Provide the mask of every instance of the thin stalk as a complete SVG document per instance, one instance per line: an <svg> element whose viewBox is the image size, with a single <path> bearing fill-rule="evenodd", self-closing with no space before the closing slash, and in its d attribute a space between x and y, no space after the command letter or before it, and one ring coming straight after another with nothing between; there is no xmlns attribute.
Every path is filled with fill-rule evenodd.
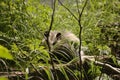
<svg viewBox="0 0 120 80"><path fill-rule="evenodd" d="M50 42L49 42L49 35L50 35L50 32L52 28L52 26L54 21L54 15L55 15L55 4L56 4L56 0L53 0L53 7L52 8L53 9L52 16L51 16L51 22L50 22L50 26L49 25L48 36L46 41L48 46L48 49L49 49L49 56L50 56L50 60L52 65L52 68L54 72L53 72L55 74L55 78L54 79L56 80L57 79L57 75L56 75L55 66L54 65L53 59L51 54L51 46L50 46ZM55 73L54 72L55 72Z"/></svg>
<svg viewBox="0 0 120 80"><path fill-rule="evenodd" d="M57 1L62 5L60 6L62 6L69 12L70 12L71 15L77 20L79 27L79 44L80 42L79 49L79 62L80 72L81 76L79 76L79 80L82 80L82 62L81 55L80 51L81 53L81 49L82 41L81 43L82 40L82 36L81 38L82 31L81 18L84 10L87 4L88 0L86 0L84 5L80 13L78 2L79 4L78 0L76 0L77 7L79 16L77 17L75 16L73 12L71 12L71 10L64 5L60 0Z"/></svg>
<svg viewBox="0 0 120 80"><path fill-rule="evenodd" d="M78 20L79 30L79 43L80 41L79 50L79 61L80 71L81 77L80 75L79 80L82 80L82 67L83 67L82 63L81 52L82 40L82 31L81 18L84 10L87 4L87 1L89 0L86 0L84 5L80 13L78 2L79 4L78 0L76 0L77 7L79 16Z"/></svg>

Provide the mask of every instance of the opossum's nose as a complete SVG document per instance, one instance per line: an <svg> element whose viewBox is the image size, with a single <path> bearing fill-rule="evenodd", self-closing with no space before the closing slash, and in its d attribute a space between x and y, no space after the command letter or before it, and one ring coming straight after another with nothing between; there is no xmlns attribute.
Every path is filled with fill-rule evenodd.
<svg viewBox="0 0 120 80"><path fill-rule="evenodd" d="M56 41L52 44L54 45L58 42Z"/></svg>
<svg viewBox="0 0 120 80"><path fill-rule="evenodd" d="M55 42L52 44L55 45L57 43Z"/></svg>
<svg viewBox="0 0 120 80"><path fill-rule="evenodd" d="M53 45L55 45L58 41L59 40L55 40L52 44Z"/></svg>

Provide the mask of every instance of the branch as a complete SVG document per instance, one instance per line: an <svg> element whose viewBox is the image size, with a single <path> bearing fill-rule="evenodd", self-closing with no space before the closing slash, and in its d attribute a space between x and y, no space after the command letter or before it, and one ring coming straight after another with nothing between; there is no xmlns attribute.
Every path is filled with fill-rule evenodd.
<svg viewBox="0 0 120 80"><path fill-rule="evenodd" d="M49 27L47 39L46 41L48 46L50 59L52 66L53 71L55 72L55 76L54 79L56 80L57 79L57 75L55 69L53 59L51 53L51 48L49 40L50 30L51 32L52 26L54 21L55 9L56 0L52 0L54 1L53 4L53 10L51 18L51 22Z"/></svg>
<svg viewBox="0 0 120 80"><path fill-rule="evenodd" d="M82 62L81 57L81 52L80 54L81 50L81 35L82 31L81 20L82 15L85 8L87 4L87 1L89 0L86 0L84 5L80 13L80 10L79 12L78 0L76 0L77 7L79 16L78 15L79 18L76 17L70 10L71 9L68 9L65 5L61 4L63 3L59 0L58 1L64 8L68 10L69 13L70 11L70 13L78 22L79 28L80 26L79 38L80 42L79 49L79 63L81 75L82 78L82 64L81 66Z"/></svg>
<svg viewBox="0 0 120 80"><path fill-rule="evenodd" d="M62 6L75 18L78 22L78 18L74 15L75 14L71 12L69 8L68 8L59 0L58 1L61 5Z"/></svg>
<svg viewBox="0 0 120 80"><path fill-rule="evenodd" d="M55 10L55 6L56 0L54 0L53 8L52 17L51 15L51 20L48 32L47 42L49 50L50 52L51 50L51 48L49 43L49 39L50 31L51 31L54 20Z"/></svg>
<svg viewBox="0 0 120 80"><path fill-rule="evenodd" d="M81 18L84 10L87 4L87 1L89 0L86 0L81 12L80 11L79 9L78 0L76 0L77 7L79 16L78 22L79 28L80 29L79 32L79 43L80 41L79 50L79 63L81 75L81 80L82 80L82 66L83 68L82 64L81 51L82 42L82 38L81 34L82 36L82 31Z"/></svg>
<svg viewBox="0 0 120 80"><path fill-rule="evenodd" d="M120 74L120 69L118 68L116 68L106 63L98 62L100 61L95 61L94 64L100 66L104 66L102 67L106 70L110 70L109 71L112 75L113 73L116 74Z"/></svg>

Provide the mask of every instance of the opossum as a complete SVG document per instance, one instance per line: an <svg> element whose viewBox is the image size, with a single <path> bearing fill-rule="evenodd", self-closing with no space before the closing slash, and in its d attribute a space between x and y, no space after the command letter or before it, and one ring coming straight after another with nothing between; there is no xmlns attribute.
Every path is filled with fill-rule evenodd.
<svg viewBox="0 0 120 80"><path fill-rule="evenodd" d="M79 55L78 51L79 53L78 49L74 48L75 47L77 46L72 45L75 44L75 45L79 44L79 39L76 35L69 31L58 31L54 30L56 31L50 31L49 35L48 37L48 32L46 32L44 33L45 37L46 38L42 40L42 45L43 43L45 47L48 46L44 44L47 42L47 36L48 38L49 44L51 48L51 50L53 54L58 54L56 55L61 58L58 58L61 59L62 58L63 60L62 56L66 56L68 60L74 59L72 58ZM81 56L85 55L84 54L83 50L82 52L81 50ZM76 47L78 48L78 46Z"/></svg>
<svg viewBox="0 0 120 80"><path fill-rule="evenodd" d="M49 41L50 45L54 45L60 42L67 41L71 42L69 41L75 42L77 42L75 43L79 42L79 39L72 33L68 31L60 31L62 32L58 31L50 31L49 37ZM45 35L47 38L48 33L47 35L47 31Z"/></svg>

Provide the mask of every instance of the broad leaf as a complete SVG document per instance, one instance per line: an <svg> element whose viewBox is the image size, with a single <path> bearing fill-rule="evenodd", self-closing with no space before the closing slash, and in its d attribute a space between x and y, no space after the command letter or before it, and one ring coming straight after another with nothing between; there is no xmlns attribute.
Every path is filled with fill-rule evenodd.
<svg viewBox="0 0 120 80"><path fill-rule="evenodd" d="M0 45L0 57L3 58L9 59L12 60L13 58L11 54L9 53L8 49Z"/></svg>
<svg viewBox="0 0 120 80"><path fill-rule="evenodd" d="M4 77L0 77L0 80L8 80L8 79Z"/></svg>

